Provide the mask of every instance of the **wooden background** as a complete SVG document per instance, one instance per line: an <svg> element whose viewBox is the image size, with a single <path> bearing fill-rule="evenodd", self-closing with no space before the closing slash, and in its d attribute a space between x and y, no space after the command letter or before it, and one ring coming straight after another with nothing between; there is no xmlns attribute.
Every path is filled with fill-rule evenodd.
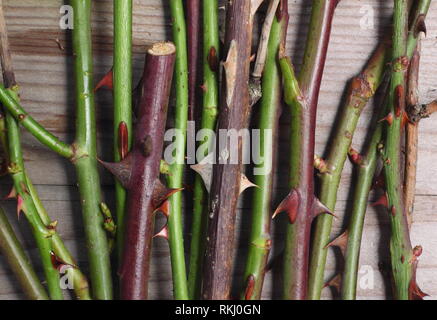
<svg viewBox="0 0 437 320"><path fill-rule="evenodd" d="M62 139L71 141L74 128L74 92L69 32L59 28L60 8L64 1L56 0L4 0L8 28L17 78L21 87L22 103L29 113ZM317 130L317 154L323 154L338 110L341 104L346 82L359 72L391 20L391 1L379 0L342 0L336 13L327 63L320 96ZM87 268L81 216L73 169L70 164L45 148L23 130L26 165L32 179L53 220L59 220L59 232L85 272ZM437 216L434 212L437 208L437 130L433 123L435 116L421 123L416 202L412 232L413 245L420 244L425 248L418 269L418 281L424 291L437 298ZM372 274L375 280L367 286L359 286L359 299L382 299L390 296L390 284L383 280L382 274L387 272L389 227L387 216L368 207L361 256L361 276ZM136 82L141 75L145 49L154 41L171 39L167 0L134 0L134 73ZM96 81L112 66L112 0L95 0L93 4L93 28ZM422 103L437 98L437 3L433 2L427 21L428 34L423 43L420 89ZM152 299L172 298L172 289L168 245L162 240L156 240L154 246L150 290ZM311 1L290 0L290 21L288 37L288 51L296 64L300 64L308 23ZM97 94L100 158L111 159L111 138L112 107L110 91L102 91ZM247 191L240 203L238 242L234 291L238 292L241 285L241 269L244 264L248 225L250 221L250 202L251 192ZM288 112L284 110L281 120L280 145L274 206L287 192ZM352 167L347 161L341 183L336 211L340 218L335 221L333 236L339 234L347 219L343 219L350 203L350 193L352 189ZM25 219L16 220L14 200L2 203L36 265L38 265L38 256ZM4 261L0 256L0 299L18 299L24 297ZM265 299L280 298L281 276L278 270L267 275L264 293ZM365 109L354 139L354 146L359 148L366 134L368 123L374 111L372 103ZM274 254L278 254L282 249L285 217L275 220ZM335 250L331 249L326 274L328 280L342 264ZM104 194L112 206L113 191L112 179L102 169ZM6 177L0 180L0 195L6 194L11 183ZM361 23L368 10L373 13L369 20L373 26L367 27ZM186 224L189 225L190 205L187 203ZM332 297L331 290L325 288L324 297ZM187 244L190 235L187 228Z"/></svg>

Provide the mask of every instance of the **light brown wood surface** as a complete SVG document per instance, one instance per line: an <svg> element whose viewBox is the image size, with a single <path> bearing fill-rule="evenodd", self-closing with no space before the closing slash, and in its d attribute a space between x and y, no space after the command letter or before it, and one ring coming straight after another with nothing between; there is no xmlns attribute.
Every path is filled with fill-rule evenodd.
<svg viewBox="0 0 437 320"><path fill-rule="evenodd" d="M64 1L56 0L4 0L6 16L17 80L21 86L22 104L28 112L59 137L71 142L75 116L72 59L70 49L70 32L59 28L60 8ZM348 80L359 72L391 21L391 1L379 0L342 0L337 10L319 104L316 153L323 154ZM23 129L26 166L52 219L59 221L59 231L85 271L87 266L80 210L73 169L70 164L42 146ZM417 192L412 231L412 243L423 245L424 251L419 264L418 281L422 289L433 298L437 297L437 129L433 124L437 119L436 114L420 124ZM359 285L359 299L383 299L390 296L390 285L380 271L380 266L388 266L388 247L389 227L386 215L370 207L366 219L360 263L363 274L373 273L374 283L368 288ZM134 76L136 82L141 74L145 49L154 41L171 39L168 0L134 0ZM112 61L112 0L98 0L93 2L93 29L96 81L110 69ZM437 97L437 3L433 2L427 19L428 35L424 40L420 78L420 102L428 102ZM296 64L300 63L307 29L311 1L290 0L290 21L287 50ZM172 298L170 263L167 243L156 239L154 246L150 290L150 298ZM111 131L112 107L110 91L101 91L97 95L100 158L111 159ZM241 281L240 276L244 260L248 225L250 221L250 202L251 192L247 191L242 198L240 205L236 267L234 292L239 292ZM285 109L281 119L280 146L274 201L275 206L287 192L288 113ZM339 234L346 220L353 182L351 165L347 162L341 181L336 212L339 217L335 221L332 236ZM34 261L38 266L38 256L24 216L17 222L13 201L1 202ZM4 261L0 256L0 299L24 298ZM268 273L263 296L267 299L280 297L281 279L280 272ZM370 104L365 110L354 138L354 146L359 149L366 134L368 124L375 107ZM279 253L283 244L285 218L281 217L274 222L275 231L273 255ZM331 249L325 279L330 278L341 263L337 251ZM105 195L112 206L113 196L112 178L102 170ZM363 28L362 22L369 9L373 10L373 28ZM6 195L11 182L3 177L0 181L0 195ZM324 297L331 298L331 291L325 288ZM187 202L186 219L190 217L190 206ZM189 232L187 228L186 246L188 251ZM186 190L187 199L192 195Z"/></svg>

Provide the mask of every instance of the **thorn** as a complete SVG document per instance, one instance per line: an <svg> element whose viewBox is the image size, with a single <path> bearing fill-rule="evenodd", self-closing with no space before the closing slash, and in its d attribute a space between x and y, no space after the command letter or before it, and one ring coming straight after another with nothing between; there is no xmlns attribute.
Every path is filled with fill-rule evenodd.
<svg viewBox="0 0 437 320"><path fill-rule="evenodd" d="M338 274L335 276L329 281L324 284L324 288L328 287L332 287L336 289L339 293L340 292L341 284L341 274Z"/></svg>
<svg viewBox="0 0 437 320"><path fill-rule="evenodd" d="M348 230L346 230L346 231L329 243L325 246L325 250L326 249L330 247L335 247L333 246L340 248L340 249L344 257L345 255L345 254L348 242Z"/></svg>
<svg viewBox="0 0 437 320"><path fill-rule="evenodd" d="M153 236L153 238L160 237L165 239L168 240L169 238L168 225L166 224L158 233Z"/></svg>
<svg viewBox="0 0 437 320"><path fill-rule="evenodd" d="M413 248L413 255L410 260L409 263L411 264L417 262L419 257L420 257L423 251L422 245L421 247L420 245Z"/></svg>
<svg viewBox="0 0 437 320"><path fill-rule="evenodd" d="M155 209L160 207L167 199L177 192L178 192L184 189L182 188L167 188L158 178L155 182L155 186L152 197L152 204Z"/></svg>
<svg viewBox="0 0 437 320"><path fill-rule="evenodd" d="M11 190L4 198L4 200L15 198L17 197L17 193L15 188L13 186Z"/></svg>
<svg viewBox="0 0 437 320"><path fill-rule="evenodd" d="M241 174L240 183L240 188L239 195L244 192L247 188L254 187L255 187L259 188L260 187L250 181L245 174Z"/></svg>
<svg viewBox="0 0 437 320"><path fill-rule="evenodd" d="M56 230L57 224L58 226L58 221L56 220L52 222L46 227L50 230Z"/></svg>
<svg viewBox="0 0 437 320"><path fill-rule="evenodd" d="M420 14L416 22L415 31L415 37L417 37L421 31L422 32L425 34L425 38L427 34L427 29L425 21L425 16L424 14Z"/></svg>
<svg viewBox="0 0 437 320"><path fill-rule="evenodd" d="M416 279L416 271L414 271L414 273L411 279L408 290L409 294L409 300L423 300L424 297L429 296L429 295L421 290L417 284Z"/></svg>
<svg viewBox="0 0 437 320"><path fill-rule="evenodd" d="M213 72L217 72L219 68L219 60L218 60L216 48L212 46L209 51L207 58L207 60L209 67Z"/></svg>
<svg viewBox="0 0 437 320"><path fill-rule="evenodd" d="M110 171L123 186L125 189L129 189L130 185L131 172L132 162L132 157L130 153L121 161L119 162L105 162L99 159L98 160L106 169Z"/></svg>
<svg viewBox="0 0 437 320"><path fill-rule="evenodd" d="M314 165L315 169L317 169L321 174L326 173L330 172L329 171L327 162L322 158L316 155L314 157Z"/></svg>
<svg viewBox="0 0 437 320"><path fill-rule="evenodd" d="M321 214L328 214L334 217L336 217L329 208L322 203L317 197L314 197L312 208L313 219Z"/></svg>
<svg viewBox="0 0 437 320"><path fill-rule="evenodd" d="M359 152L353 148L351 147L349 150L348 154L350 159L353 164L360 165L363 163L363 158Z"/></svg>
<svg viewBox="0 0 437 320"><path fill-rule="evenodd" d="M96 86L94 90L94 92L98 91L100 88L105 87L109 88L111 91L113 88L113 69L111 68L109 72L104 76Z"/></svg>
<svg viewBox="0 0 437 320"><path fill-rule="evenodd" d="M51 261L52 265L56 270L60 271L63 266L70 266L73 268L77 268L77 266L72 264L70 264L64 261L59 257L52 251L50 251Z"/></svg>
<svg viewBox="0 0 437 320"><path fill-rule="evenodd" d="M378 121L381 122L385 121L387 122L389 126L391 126L393 122L393 114L391 113L390 112L387 116L380 120Z"/></svg>
<svg viewBox="0 0 437 320"><path fill-rule="evenodd" d="M388 197L386 193L384 193L376 202L372 203L373 208L374 207L378 206L382 206L388 209Z"/></svg>
<svg viewBox="0 0 437 320"><path fill-rule="evenodd" d="M196 165L191 165L190 168L192 169L200 175L209 194L211 187L212 181L213 159L213 153L210 153Z"/></svg>
<svg viewBox="0 0 437 320"><path fill-rule="evenodd" d="M19 221L21 211L25 211L24 207L25 207L24 201L21 195L19 193L17 196L17 217Z"/></svg>
<svg viewBox="0 0 437 320"><path fill-rule="evenodd" d="M169 200L165 200L158 208L156 208L154 212L159 212L163 214L166 218L169 218L170 212L169 207L170 209L170 204Z"/></svg>
<svg viewBox="0 0 437 320"><path fill-rule="evenodd" d="M232 105L232 100L234 95L236 76L237 78L237 73L242 70L237 70L237 66L238 46L237 42L234 38L230 43L229 47L226 60L223 64L225 77L226 81L226 104L228 108Z"/></svg>
<svg viewBox="0 0 437 320"><path fill-rule="evenodd" d="M121 160L125 159L129 151L129 141L127 124L123 121L119 123L118 132L118 147L119 155Z"/></svg>
<svg viewBox="0 0 437 320"><path fill-rule="evenodd" d="M255 287L255 276L252 274L250 274L247 279L247 283L245 293L245 300L251 300Z"/></svg>
<svg viewBox="0 0 437 320"><path fill-rule="evenodd" d="M292 225L296 220L300 202L300 195L298 190L296 189L292 189L288 195L286 197L279 205L275 211L272 218L273 219L280 213L285 211L288 215L290 224L291 223Z"/></svg>
<svg viewBox="0 0 437 320"><path fill-rule="evenodd" d="M422 246L418 245L419 246L414 247L413 251L413 255L416 257L422 256L421 255L423 251L423 250Z"/></svg>
<svg viewBox="0 0 437 320"><path fill-rule="evenodd" d="M170 213L170 202L169 200L165 200L159 207L154 210L154 213L160 212L161 213L166 217L167 221L167 222L164 226L158 233L153 236L153 238L158 237L165 238L167 241L169 236L168 225L168 220Z"/></svg>
<svg viewBox="0 0 437 320"><path fill-rule="evenodd" d="M250 62L254 62L256 58L256 54L252 54L250 57Z"/></svg>

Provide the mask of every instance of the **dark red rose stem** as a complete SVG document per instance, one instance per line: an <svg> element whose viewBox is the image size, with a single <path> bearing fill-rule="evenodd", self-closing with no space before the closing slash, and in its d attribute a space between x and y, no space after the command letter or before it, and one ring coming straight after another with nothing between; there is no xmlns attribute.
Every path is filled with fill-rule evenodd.
<svg viewBox="0 0 437 320"><path fill-rule="evenodd" d="M237 201L240 193L240 183L242 168L241 159L242 147L241 140L238 146L239 159L237 164L218 163L213 166L213 181L211 185L208 231L204 268L202 298L207 299L228 299L230 293L234 246L234 237ZM259 1L236 0L228 3L227 10L224 52L225 59L222 80L220 110L218 122L218 128L227 130L234 129L238 131L243 128L247 128L250 111L248 86L250 66L252 29L253 14L256 10ZM217 154L220 155L222 150L218 150Z"/></svg>
<svg viewBox="0 0 437 320"><path fill-rule="evenodd" d="M120 181L128 191L128 206L122 263L120 271L121 299L128 300L142 300L148 298L148 283L152 240L154 233L154 220L155 212L166 200L171 191L164 187L159 178L168 105L175 60L175 46L171 43L156 43L147 53L144 71L143 92L138 110L138 119L134 132L133 149L121 163L103 163Z"/></svg>
<svg viewBox="0 0 437 320"><path fill-rule="evenodd" d="M188 121L196 121L196 102L198 97L199 83L198 71L199 63L199 43L201 34L200 27L200 0L187 0L186 6L187 18L187 34L188 56L188 77L189 99Z"/></svg>

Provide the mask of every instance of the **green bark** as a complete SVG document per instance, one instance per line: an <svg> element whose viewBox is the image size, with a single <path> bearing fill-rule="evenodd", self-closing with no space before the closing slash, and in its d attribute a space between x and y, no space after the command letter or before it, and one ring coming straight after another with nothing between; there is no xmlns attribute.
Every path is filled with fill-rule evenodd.
<svg viewBox="0 0 437 320"><path fill-rule="evenodd" d="M127 131L127 139L128 151L131 147L133 134L132 127L132 0L114 0L114 53L113 74L114 114L114 125L113 129L114 135L114 157L116 162L121 161L121 157L119 129L121 122L125 124ZM116 207L117 229L117 250L119 261L121 260L124 232L124 220L126 208L126 192L119 182L115 180Z"/></svg>
<svg viewBox="0 0 437 320"><path fill-rule="evenodd" d="M0 251L6 260L17 279L23 291L28 299L33 300L47 300L49 299L46 292L39 279L34 269L21 244L17 238L2 208L0 208Z"/></svg>
<svg viewBox="0 0 437 320"><path fill-rule="evenodd" d="M216 125L218 110L218 74L217 65L214 65L214 61L219 61L219 35L218 12L218 4L217 0L203 0L203 32L204 36L203 41L203 104L201 125L201 129L205 129L214 130ZM207 228L207 219L208 195L201 176L196 173L194 186L192 232L190 248L190 267L188 277L188 288L190 299L200 298L200 294L202 274L202 265L204 256L205 244L205 239ZM202 158L211 152L212 140L206 137L199 143L199 147L207 145L206 151Z"/></svg>
<svg viewBox="0 0 437 320"><path fill-rule="evenodd" d="M176 96L175 115L175 128L178 132L174 142L175 143L174 162L170 164L171 174L167 176L168 187L173 188L183 188L183 173L185 165L185 156L186 134L188 114L188 65L186 28L183 2L180 0L170 0L170 5L172 21L173 36L173 40L176 46L176 58L174 79ZM168 220L169 238L169 242L172 271L174 298L179 300L184 299L188 299L188 290L184 251L182 209L182 192L177 192L169 198L170 204L170 214Z"/></svg>
<svg viewBox="0 0 437 320"><path fill-rule="evenodd" d="M274 18L270 33L265 66L262 81L262 94L258 127L260 131L260 156L263 161L255 166L255 170L270 170L254 176L254 183L259 187L254 189L253 198L252 221L249 242L249 251L243 278L246 282L250 277L254 282L251 295L247 297L247 286L242 293L242 299L260 300L261 296L266 266L271 246L270 223L271 225L271 201L273 182L273 166L275 149L273 140L277 135L279 113L282 105L281 98L281 76L278 58L280 44L284 42L284 38L288 20L283 16L281 20Z"/></svg>

